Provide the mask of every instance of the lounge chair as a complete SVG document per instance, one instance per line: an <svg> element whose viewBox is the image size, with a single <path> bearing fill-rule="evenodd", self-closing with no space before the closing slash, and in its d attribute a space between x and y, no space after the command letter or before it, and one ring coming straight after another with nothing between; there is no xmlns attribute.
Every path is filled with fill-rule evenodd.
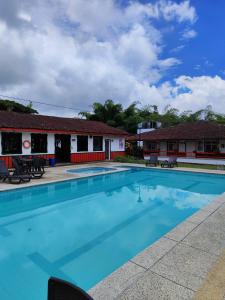
<svg viewBox="0 0 225 300"><path fill-rule="evenodd" d="M158 157L159 156L150 156L150 159L146 162L146 166L155 166L155 167L159 164Z"/></svg>
<svg viewBox="0 0 225 300"><path fill-rule="evenodd" d="M34 179L40 179L43 175L45 173L34 168L34 166L31 166L31 168L24 168L24 167L20 162L18 159L14 159L13 157L13 166L15 169L15 174L20 174L29 175Z"/></svg>
<svg viewBox="0 0 225 300"><path fill-rule="evenodd" d="M22 174L14 173L16 172L10 173L3 160L0 160L0 179L2 179L4 183L7 179L10 183L25 183L30 181L31 180L31 176Z"/></svg>
<svg viewBox="0 0 225 300"><path fill-rule="evenodd" d="M164 168L162 167L172 168L176 166L178 166L177 159L177 157L169 157L169 159L161 163L161 167Z"/></svg>
<svg viewBox="0 0 225 300"><path fill-rule="evenodd" d="M94 299L90 296L84 291L78 287L70 283L63 280L57 278L51 277L48 281L48 300L92 300Z"/></svg>

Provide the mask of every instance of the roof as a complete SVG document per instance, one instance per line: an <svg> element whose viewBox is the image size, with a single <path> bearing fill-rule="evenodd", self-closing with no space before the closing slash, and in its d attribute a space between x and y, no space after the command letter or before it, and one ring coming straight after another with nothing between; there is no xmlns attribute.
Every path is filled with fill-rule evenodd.
<svg viewBox="0 0 225 300"><path fill-rule="evenodd" d="M225 126L214 122L198 121L199 122L184 123L171 127L158 129L140 134L135 135L127 138L128 141L139 141L137 140L146 141L152 141L175 140L188 140L211 139L218 139L225 138Z"/></svg>
<svg viewBox="0 0 225 300"><path fill-rule="evenodd" d="M107 134L110 135L122 136L129 135L125 131L109 126L103 122L84 120L85 119L67 118L41 115L27 114L12 112L4 111L0 111L0 130L12 129L21 130L34 130L52 132L82 133L101 135Z"/></svg>

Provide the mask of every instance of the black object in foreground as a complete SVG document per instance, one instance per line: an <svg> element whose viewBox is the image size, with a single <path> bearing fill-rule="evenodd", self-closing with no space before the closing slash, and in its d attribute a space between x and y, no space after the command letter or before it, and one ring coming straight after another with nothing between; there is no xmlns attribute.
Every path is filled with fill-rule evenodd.
<svg viewBox="0 0 225 300"><path fill-rule="evenodd" d="M0 179L4 179L2 180L4 181L8 180L11 183L22 183L29 182L31 180L31 176L27 175L21 174L14 172L11 174L6 166L4 161L2 160L0 160Z"/></svg>
<svg viewBox="0 0 225 300"><path fill-rule="evenodd" d="M80 288L68 282L54 277L50 277L48 281L48 300L95 300Z"/></svg>

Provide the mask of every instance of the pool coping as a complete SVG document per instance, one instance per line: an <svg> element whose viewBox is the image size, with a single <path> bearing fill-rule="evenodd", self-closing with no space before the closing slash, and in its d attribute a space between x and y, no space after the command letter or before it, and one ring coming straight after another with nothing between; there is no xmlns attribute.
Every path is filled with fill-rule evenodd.
<svg viewBox="0 0 225 300"><path fill-rule="evenodd" d="M0 184L0 195L2 191L3 192L15 190L20 189L25 189L44 185L53 184L62 182L66 182L76 180L105 175L110 175L110 174L123 172L129 170L126 168L116 168L116 170L113 170L91 174L85 173L76 173L68 172L66 171L70 168L74 168L74 165L69 165L71 166L66 166L67 170L62 170L62 174L67 175L69 175L69 177L61 178L55 178L52 180L38 181L42 179L32 179L33 181L26 183L15 184L5 183L5 186L2 188ZM62 166L61 166L57 168L62 168ZM82 168L82 166L79 167Z"/></svg>
<svg viewBox="0 0 225 300"><path fill-rule="evenodd" d="M184 299L191 299L194 295L196 291L196 287L192 287L181 284L175 280L171 280L170 276L163 274L156 268L159 264L180 247L190 247L206 254L210 254L203 249L189 245L186 241L198 228L202 227L206 221L214 216L222 207L225 208L225 192L224 192L207 205L192 215L151 245L140 252L134 257L128 261L89 290L90 295L96 300L115 299L131 299L126 294L140 292L140 286L147 276L152 276L150 282L157 278L157 282L161 284L160 291L158 286L153 287L154 293L160 292L155 298L147 298L150 299L156 299L166 295L168 299L174 299L174 289L179 297L180 293L185 296ZM62 178L44 182L36 182L32 185L22 185L18 186L10 185L9 189L0 190L0 192L22 188L28 188L40 185L52 184L60 182L82 179L103 175L109 175L113 173L122 172L128 170L126 166L142 168L146 168L145 166L137 164L104 162L105 163L95 163L94 165L98 165L114 167L118 166L117 170L108 172L104 172L93 174L84 174L77 176L72 175L70 178ZM180 171L219 175L225 175L225 172L220 170L213 170L182 168L174 168L169 171ZM219 253L210 253L216 260L219 257ZM64 168L74 168L74 164ZM87 167L87 165L79 165L79 167ZM225 243L221 249L221 253L225 247ZM142 287L143 294L146 287ZM202 280L206 277L206 273L202 278ZM173 254L175 260L177 255ZM139 299L134 297L132 295L132 299ZM169 297L171 292L172 298ZM94 163L88 165L93 166ZM225 218L225 209L224 216Z"/></svg>

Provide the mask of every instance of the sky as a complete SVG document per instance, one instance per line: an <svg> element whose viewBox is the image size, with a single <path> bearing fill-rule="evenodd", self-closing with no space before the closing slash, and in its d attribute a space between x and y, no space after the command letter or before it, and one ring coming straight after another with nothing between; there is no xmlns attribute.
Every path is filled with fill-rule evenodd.
<svg viewBox="0 0 225 300"><path fill-rule="evenodd" d="M182 111L187 110L194 111L211 105L215 111L225 113L225 17L225 0L132 0L12 0L6 1L0 0L0 95L29 99L56 105L75 108L71 110L53 106L46 106L33 103L41 114L73 116L80 111L90 110L93 102L103 102L107 99L112 99L126 107L134 101L139 101L140 106L157 105L162 111L168 104Z"/></svg>

